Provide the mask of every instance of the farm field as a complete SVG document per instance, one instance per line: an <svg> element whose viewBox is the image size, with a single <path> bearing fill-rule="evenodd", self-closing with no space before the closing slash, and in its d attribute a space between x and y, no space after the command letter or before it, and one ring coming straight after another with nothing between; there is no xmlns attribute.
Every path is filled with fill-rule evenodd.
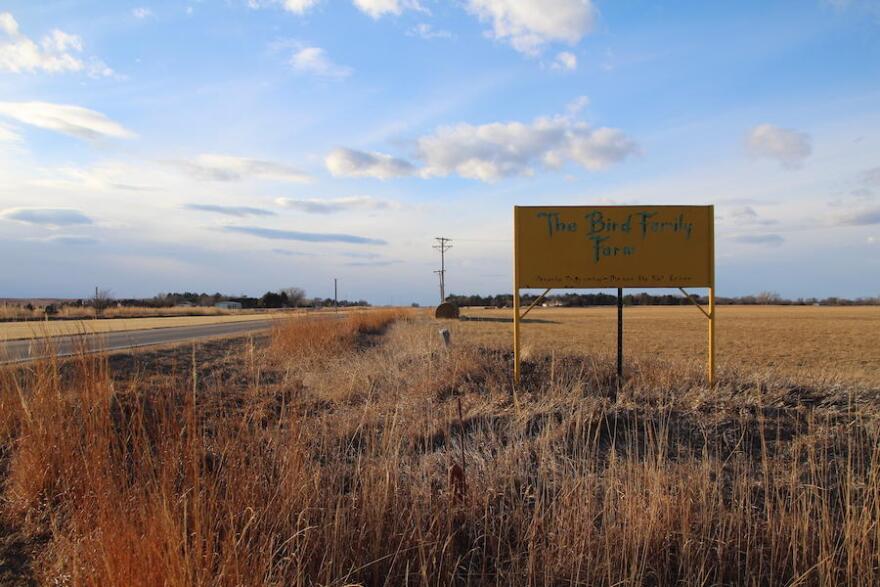
<svg viewBox="0 0 880 587"><path fill-rule="evenodd" d="M98 319L49 321L43 322L0 322L0 341L9 340L20 340L69 335L92 334L148 329L164 328L262 320L291 318L291 312L268 312L259 314L252 313L242 314L223 314L203 316L186 316Z"/></svg>
<svg viewBox="0 0 880 587"><path fill-rule="evenodd" d="M718 386L706 386L701 359L681 359L676 351L704 352L705 319L693 308L626 309L630 338L655 337L657 342L629 343L629 381L618 394L614 379L614 309L579 310L539 309L523 332L529 348L521 387L512 386L509 311L466 311L487 321L435 321L423 310L379 310L354 314L337 321L283 320L266 336L106 357L85 357L0 371L0 585L50 584L93 585L667 585L675 584L867 585L880 583L880 381L876 369L876 310L857 308L720 308L721 358ZM815 347L829 338L856 361L839 364ZM453 343L444 345L439 332L450 327Z"/></svg>
<svg viewBox="0 0 880 587"><path fill-rule="evenodd" d="M735 371L741 376L789 376L796 379L809 378L839 379L849 381L880 382L880 307L746 306L717 306L717 365L720 373ZM653 307L625 307L624 312L624 356L636 360L649 358L690 365L700 369L705 362L707 339L707 319L693 306L657 306ZM591 308L536 308L529 312L522 330L523 355L556 353L560 354L585 353L609 356L616 352L616 307ZM511 310L466 308L462 312L463 316L492 321L461 322L456 329L471 342L499 348L511 348L512 340Z"/></svg>
<svg viewBox="0 0 880 587"><path fill-rule="evenodd" d="M3 301L0 310L0 320L7 321L41 320L45 319L44 306L52 304L61 306L57 313L53 315L51 319L95 319L95 308L87 306L83 307L62 304L67 300L38 299L28 301L35 306L31 311L24 306L24 300ZM109 307L103 310L102 318L127 318L181 316L212 316L251 313L258 313L258 310L227 310L214 307L197 306L199 307L161 307L157 308L143 307Z"/></svg>

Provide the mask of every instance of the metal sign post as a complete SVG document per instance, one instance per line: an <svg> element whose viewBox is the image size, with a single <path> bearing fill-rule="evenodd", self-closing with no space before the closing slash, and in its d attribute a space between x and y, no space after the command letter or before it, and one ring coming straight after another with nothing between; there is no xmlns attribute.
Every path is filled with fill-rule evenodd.
<svg viewBox="0 0 880 587"><path fill-rule="evenodd" d="M618 287L617 292L617 386L619 390L623 380L623 289Z"/></svg>

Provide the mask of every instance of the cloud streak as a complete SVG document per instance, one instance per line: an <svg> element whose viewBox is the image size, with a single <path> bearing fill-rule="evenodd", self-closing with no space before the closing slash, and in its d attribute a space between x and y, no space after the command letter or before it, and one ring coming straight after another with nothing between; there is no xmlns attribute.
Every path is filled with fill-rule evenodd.
<svg viewBox="0 0 880 587"><path fill-rule="evenodd" d="M309 181L310 176L297 168L278 162L218 154L203 154L192 160L169 162L185 173L197 179L202 180L224 182L235 182L250 178L272 181L302 183Z"/></svg>
<svg viewBox="0 0 880 587"><path fill-rule="evenodd" d="M24 124L47 130L57 132L82 139L93 140L105 138L121 138L125 139L134 138L135 134L118 123L110 119L102 113L77 106L42 102L0 102L0 115Z"/></svg>
<svg viewBox="0 0 880 587"><path fill-rule="evenodd" d="M726 212L725 216L734 225L770 225L778 223L773 219L767 219L761 218L755 210L750 206L745 205L733 208Z"/></svg>
<svg viewBox="0 0 880 587"><path fill-rule="evenodd" d="M243 206L228 206L205 204L197 204L191 203L183 206L183 208L188 210L215 213L223 215L236 217L259 216L276 216L275 212L259 208Z"/></svg>
<svg viewBox="0 0 880 587"><path fill-rule="evenodd" d="M390 260L386 261L373 261L355 262L351 262L345 263L345 266L352 267L381 267L388 266L401 263L400 261L394 260Z"/></svg>
<svg viewBox="0 0 880 587"><path fill-rule="evenodd" d="M874 208L866 209L849 213L838 218L837 224L851 226L863 226L880 224L880 207L876 207Z"/></svg>
<svg viewBox="0 0 880 587"><path fill-rule="evenodd" d="M97 238L81 235L53 235L41 240L44 242L68 246L82 246L99 244L101 241Z"/></svg>
<svg viewBox="0 0 880 587"><path fill-rule="evenodd" d="M740 235L732 238L733 241L738 243L750 245L779 246L783 244L784 239L781 235L775 234L748 234L746 235Z"/></svg>
<svg viewBox="0 0 880 587"><path fill-rule="evenodd" d="M0 211L0 218L7 220L50 228L57 228L65 226L93 224L93 220L79 210L66 208L17 207Z"/></svg>
<svg viewBox="0 0 880 587"><path fill-rule="evenodd" d="M384 180L390 178L411 175L416 172L416 167L409 162L380 152L368 152L345 148L337 148L327 155L325 162L327 169L335 176L370 177Z"/></svg>
<svg viewBox="0 0 880 587"><path fill-rule="evenodd" d="M284 256L293 256L312 257L317 256L313 253L309 253L296 251L285 250L287 249L274 248L276 249L271 249L273 253Z"/></svg>
<svg viewBox="0 0 880 587"><path fill-rule="evenodd" d="M276 204L282 207L313 214L333 214L353 210L378 210L390 208L390 203L367 196L354 196L327 200L315 199L302 199L280 198L275 199Z"/></svg>
<svg viewBox="0 0 880 587"><path fill-rule="evenodd" d="M247 226L228 226L221 229L226 232L242 234L273 240L288 240L308 242L335 242L353 244L382 245L388 244L384 240L346 234L334 233L314 233L284 230Z"/></svg>

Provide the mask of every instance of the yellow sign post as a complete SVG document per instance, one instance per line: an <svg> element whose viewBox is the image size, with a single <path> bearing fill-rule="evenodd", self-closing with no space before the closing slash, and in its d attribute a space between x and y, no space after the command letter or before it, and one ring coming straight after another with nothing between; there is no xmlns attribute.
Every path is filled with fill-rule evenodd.
<svg viewBox="0 0 880 587"><path fill-rule="evenodd" d="M514 212L514 379L520 382L520 326L523 318L553 288L679 288L708 319L708 380L714 382L715 360L715 331L714 206L584 206L526 207L516 206ZM520 289L541 288L545 291L525 312L520 313ZM705 309L685 291L685 287L709 287L709 310Z"/></svg>

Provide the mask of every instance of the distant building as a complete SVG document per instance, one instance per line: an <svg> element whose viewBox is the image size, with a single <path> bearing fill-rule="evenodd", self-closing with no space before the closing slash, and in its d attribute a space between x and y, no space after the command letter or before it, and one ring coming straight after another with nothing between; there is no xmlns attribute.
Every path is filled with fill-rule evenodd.
<svg viewBox="0 0 880 587"><path fill-rule="evenodd" d="M191 302L185 301L183 301L176 304L176 307L180 307L187 308L195 307L195 304Z"/></svg>
<svg viewBox="0 0 880 587"><path fill-rule="evenodd" d="M240 302L230 301L222 301L216 303L215 306L217 308L229 310L238 310L242 309L242 305Z"/></svg>

